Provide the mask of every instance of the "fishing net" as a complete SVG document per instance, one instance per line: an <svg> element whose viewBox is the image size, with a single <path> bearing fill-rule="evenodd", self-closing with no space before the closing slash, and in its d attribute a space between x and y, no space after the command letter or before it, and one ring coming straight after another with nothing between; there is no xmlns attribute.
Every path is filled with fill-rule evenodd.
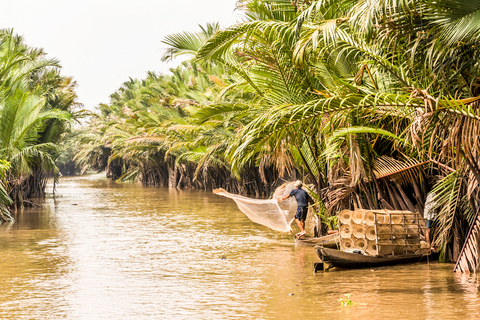
<svg viewBox="0 0 480 320"><path fill-rule="evenodd" d="M230 193L221 188L214 190L215 194L229 198L235 201L239 209L252 221L270 228L276 231L283 232L292 232L291 226L290 226L294 219L297 207L295 199L291 197L284 201L278 202L277 197L289 194L294 188L294 182L286 183L276 189L272 199L254 199Z"/></svg>

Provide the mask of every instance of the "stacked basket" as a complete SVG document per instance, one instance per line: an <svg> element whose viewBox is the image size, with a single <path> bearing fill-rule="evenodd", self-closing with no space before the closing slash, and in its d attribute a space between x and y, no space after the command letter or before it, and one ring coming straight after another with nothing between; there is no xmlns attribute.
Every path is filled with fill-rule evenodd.
<svg viewBox="0 0 480 320"><path fill-rule="evenodd" d="M350 252L359 250L363 253L373 256L395 254L394 255L415 253L422 248L420 232L420 218L418 214L407 211L377 210L367 210L359 209L354 211L344 210L338 214L340 230L340 250Z"/></svg>
<svg viewBox="0 0 480 320"><path fill-rule="evenodd" d="M339 213L341 244L340 242L341 250L346 251L360 250L364 252L367 251L368 246L368 242L366 238L366 224L364 223L364 219L366 212L365 210L360 210L352 211L348 210L344 210Z"/></svg>

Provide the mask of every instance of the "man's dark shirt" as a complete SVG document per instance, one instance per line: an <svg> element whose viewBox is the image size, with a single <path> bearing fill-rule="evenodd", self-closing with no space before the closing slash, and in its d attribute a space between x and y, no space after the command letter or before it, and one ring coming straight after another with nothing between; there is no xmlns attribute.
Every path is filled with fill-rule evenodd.
<svg viewBox="0 0 480 320"><path fill-rule="evenodd" d="M309 197L306 191L305 191L302 189L296 188L292 190L289 195L292 196L294 196L297 202L298 207L307 207L308 205L308 197Z"/></svg>

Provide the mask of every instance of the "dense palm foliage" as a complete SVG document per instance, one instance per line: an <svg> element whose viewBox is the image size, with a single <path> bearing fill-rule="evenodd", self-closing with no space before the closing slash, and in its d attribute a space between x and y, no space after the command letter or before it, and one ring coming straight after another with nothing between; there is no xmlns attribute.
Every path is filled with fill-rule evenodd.
<svg viewBox="0 0 480 320"><path fill-rule="evenodd" d="M480 1L461 2L450 0L433 1L355 0L340 1L284 0L238 0L238 8L246 14L243 21L224 30L212 24L198 32L172 35L165 40L170 47L164 58L186 55L192 58L166 76L151 73L145 80L131 80L111 96L111 104L101 106L100 113L91 123L91 130L83 135L85 148L76 157L85 165L94 161L97 168L107 164L111 175L122 180L137 179L145 183L204 188L223 187L235 192L254 192L264 195L283 178L301 177L314 186L320 213L326 219L344 208L391 208L422 212L427 193L434 190L439 208L436 241L444 259L457 259L467 232L478 215L480 199L478 195L480 179L478 132L480 80L477 41L480 36ZM478 258L467 267L475 270L478 266Z"/></svg>
<svg viewBox="0 0 480 320"><path fill-rule="evenodd" d="M60 134L65 131L72 116L73 108L76 104L75 84L68 78L59 75L60 66L56 60L47 59L42 50L30 48L23 43L23 39L15 34L10 30L1 30L0 35L0 175L0 220L12 220L7 208L13 205L17 207L29 202L29 198L43 195L46 181L49 175L58 176L57 167L55 166L56 148L55 144L59 141Z"/></svg>

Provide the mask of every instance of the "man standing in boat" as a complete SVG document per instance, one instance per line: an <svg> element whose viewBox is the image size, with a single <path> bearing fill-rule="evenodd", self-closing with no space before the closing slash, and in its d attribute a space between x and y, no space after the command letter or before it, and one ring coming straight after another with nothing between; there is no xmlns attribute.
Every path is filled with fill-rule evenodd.
<svg viewBox="0 0 480 320"><path fill-rule="evenodd" d="M297 202L297 207L298 205L297 211L295 216L295 220L299 228L300 228L300 232L295 235L300 238L306 234L305 227L305 222L307 215L309 202L313 202L312 200L305 190L302 189L303 183L298 180L294 184L295 188L289 194L282 197L277 198L278 201L283 201L292 196L294 196Z"/></svg>
<svg viewBox="0 0 480 320"><path fill-rule="evenodd" d="M434 241L432 241L431 236L431 230L433 223L436 218L438 211L438 207L436 201L436 195L434 192L430 192L427 197L426 200L424 210L424 214L426 230L425 234L427 243L431 248L433 250L435 249L434 245Z"/></svg>

